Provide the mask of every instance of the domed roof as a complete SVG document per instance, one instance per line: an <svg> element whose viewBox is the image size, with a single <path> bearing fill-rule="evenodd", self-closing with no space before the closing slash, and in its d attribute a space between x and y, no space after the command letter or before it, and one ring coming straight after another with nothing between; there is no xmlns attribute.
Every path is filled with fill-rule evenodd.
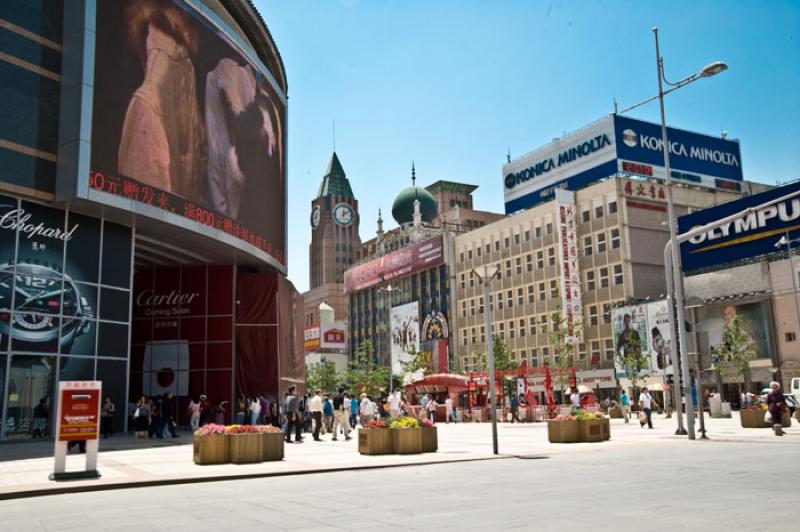
<svg viewBox="0 0 800 532"><path fill-rule="evenodd" d="M416 186L410 186L401 191L395 199L392 208L392 215L396 222L400 225L413 222L414 206L414 199L420 200L420 210L423 222L431 223L437 214L437 204L435 198L427 190L422 187Z"/></svg>

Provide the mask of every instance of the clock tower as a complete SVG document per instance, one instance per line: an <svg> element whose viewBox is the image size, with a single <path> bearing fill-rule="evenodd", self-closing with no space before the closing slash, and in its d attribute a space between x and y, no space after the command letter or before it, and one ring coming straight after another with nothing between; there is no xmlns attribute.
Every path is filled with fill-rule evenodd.
<svg viewBox="0 0 800 532"><path fill-rule="evenodd" d="M344 271L353 264L357 253L360 248L358 203L354 196L349 182L336 153L334 151L324 176L316 198L312 199L309 221L312 235L309 251L309 281L310 289L306 296L306 326L318 323L318 305L325 302L335 310L336 321L345 321L347 317L347 299L344 294Z"/></svg>

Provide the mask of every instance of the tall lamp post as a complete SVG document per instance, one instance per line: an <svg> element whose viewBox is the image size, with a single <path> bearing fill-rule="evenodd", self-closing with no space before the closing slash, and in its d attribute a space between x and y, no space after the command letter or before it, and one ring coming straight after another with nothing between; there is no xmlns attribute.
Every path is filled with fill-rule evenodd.
<svg viewBox="0 0 800 532"><path fill-rule="evenodd" d="M798 300L797 272L795 265L794 255L792 252L792 244L800 243L800 238L791 239L787 231L775 245L775 247L779 249L785 246L787 248L787 252L790 262L791 275L793 292L792 296L795 304L796 316L799 328L798 335L800 335L800 300ZM782 379L782 374L780 376Z"/></svg>
<svg viewBox="0 0 800 532"><path fill-rule="evenodd" d="M385 309L386 315L385 323L387 324L386 329L388 346L385 352L388 352L389 356L389 365L390 373L389 392L390 396L393 392L393 370L391 354L391 318L390 309L393 302L393 294L401 289L400 287L390 284L377 288L377 292L382 294L382 305ZM386 305L386 294L389 293L389 306ZM379 348L383 350L384 346L382 344Z"/></svg>
<svg viewBox="0 0 800 532"><path fill-rule="evenodd" d="M499 267L492 265L485 265L480 268L473 269L472 272L479 280L483 287L483 301L486 319L487 341L487 356L489 379L490 407L492 427L493 453L498 455L497 416L497 409L495 383L495 375L492 326L493 318L492 306L490 304L490 286L499 271Z"/></svg>
<svg viewBox="0 0 800 532"><path fill-rule="evenodd" d="M695 440L694 422L692 417L693 410L693 403L690 390L690 379L686 331L684 326L685 322L683 283L680 250L675 241L676 231L676 220L674 209L670 163L670 153L665 115L664 96L681 88L699 79L710 77L724 71L728 68L724 62L718 61L709 64L699 72L691 75L675 83L666 80L664 74L664 61L660 51L658 28L654 29L659 94L623 110L620 114L631 110L655 99L659 99L662 134L662 145L665 173L665 183L667 190L667 204L670 239L672 250L671 257L674 294L674 302L676 306L677 318L676 328L679 347L683 394L686 400L688 438ZM665 83L670 88L664 89Z"/></svg>

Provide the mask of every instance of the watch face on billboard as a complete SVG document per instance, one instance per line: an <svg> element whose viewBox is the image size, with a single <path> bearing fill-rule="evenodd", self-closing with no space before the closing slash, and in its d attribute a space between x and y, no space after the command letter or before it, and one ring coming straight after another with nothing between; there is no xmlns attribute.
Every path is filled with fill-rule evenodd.
<svg viewBox="0 0 800 532"><path fill-rule="evenodd" d="M173 0L121 0L98 2L90 188L143 203L217 229L266 252L280 264L285 264L285 99L266 71L248 57L209 19L184 2Z"/></svg>

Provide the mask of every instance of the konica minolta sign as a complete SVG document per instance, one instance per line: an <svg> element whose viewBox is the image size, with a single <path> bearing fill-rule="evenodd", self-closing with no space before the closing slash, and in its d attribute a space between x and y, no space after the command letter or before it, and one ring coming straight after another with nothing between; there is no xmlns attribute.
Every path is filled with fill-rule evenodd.
<svg viewBox="0 0 800 532"><path fill-rule="evenodd" d="M702 233L681 244L681 253L684 271L689 272L703 268L709 268L732 262L777 252L776 243L784 234L789 233L790 238L800 237L800 183L793 183L679 217L678 222L679 232L684 233L694 228L703 226L746 210L786 196L791 196L771 205L753 210L740 217Z"/></svg>
<svg viewBox="0 0 800 532"><path fill-rule="evenodd" d="M578 189L592 182L617 174L659 178L665 178L660 125L615 115L610 115L584 128L556 140L546 146L504 165L503 172L506 213L512 213L551 199L555 188ZM740 150L738 142L668 127L672 179L698 185L729 190L740 190L742 175Z"/></svg>

